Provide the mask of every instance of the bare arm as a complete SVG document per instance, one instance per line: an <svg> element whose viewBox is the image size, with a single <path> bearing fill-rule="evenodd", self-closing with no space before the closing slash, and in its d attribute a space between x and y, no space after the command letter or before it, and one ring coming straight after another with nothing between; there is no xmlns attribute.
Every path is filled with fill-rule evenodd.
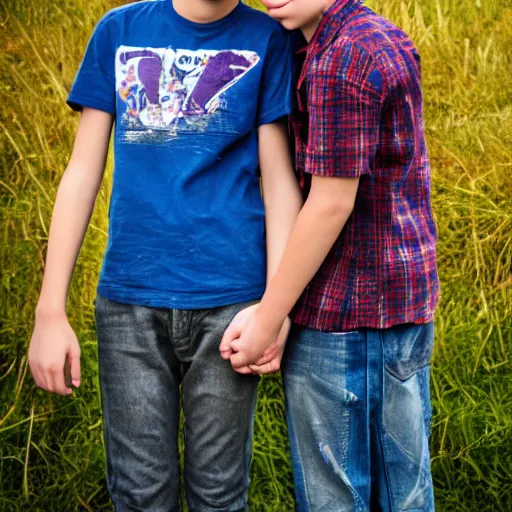
<svg viewBox="0 0 512 512"><path fill-rule="evenodd" d="M386 82L372 55L356 44L348 43L340 46L331 44L324 72L312 79L318 85L316 90L325 92L324 103L320 104L319 98L312 94L308 95L309 120L308 127L308 150L305 155L304 169L313 171L311 189L304 207L298 217L278 270L268 286L260 305L243 332L231 346L236 353L230 358L234 368L255 362L273 341L282 321L288 314L307 285L316 274L344 227L354 208L360 176L371 174L374 157L379 147L382 109L386 88ZM352 74L355 65L360 72Z"/></svg>
<svg viewBox="0 0 512 512"><path fill-rule="evenodd" d="M267 285L271 281L277 270L285 249L296 219L303 204L301 194L294 171L288 146L288 137L286 127L280 124L275 123L261 126L259 130L259 153L266 218L267 262Z"/></svg>
<svg viewBox="0 0 512 512"><path fill-rule="evenodd" d="M298 217L278 269L271 281L256 312L239 339L230 344L236 353L230 358L234 367L244 366L257 360L273 341L276 337L282 323L289 313L305 288L319 269L350 216L353 210L359 182L359 178L334 178L313 176L310 194Z"/></svg>
<svg viewBox="0 0 512 512"><path fill-rule="evenodd" d="M285 126L276 123L261 126L259 130L259 155L262 178L263 197L265 206L266 222L267 256L267 286L276 273L284 252L295 222L303 203L301 193L295 175L288 145L288 134ZM264 364L267 372L278 371L282 354L290 326L284 317L281 324L282 330L275 339L272 348L265 354L265 358L258 361L260 365ZM234 319L223 338L220 349L222 356L228 360L232 354L230 342L237 337L257 308L253 307L243 311ZM241 373L249 373L251 369L245 368Z"/></svg>
<svg viewBox="0 0 512 512"><path fill-rule="evenodd" d="M73 382L77 387L80 380L80 350L75 336L67 320L66 311L66 300L73 269L88 226L104 171L113 120L108 113L91 109L84 109L79 124L74 147L70 161L59 186L50 229L48 248L42 287L36 311L36 323L29 350L29 360L33 376L39 387L62 394L70 394L64 383L64 368L66 356L70 359Z"/></svg>
<svg viewBox="0 0 512 512"><path fill-rule="evenodd" d="M308 284L316 274L341 232L353 210L359 182L359 178L340 178L318 177L314 176L312 182L311 192L298 218L278 271L268 287L261 303L261 314L271 324L287 316Z"/></svg>

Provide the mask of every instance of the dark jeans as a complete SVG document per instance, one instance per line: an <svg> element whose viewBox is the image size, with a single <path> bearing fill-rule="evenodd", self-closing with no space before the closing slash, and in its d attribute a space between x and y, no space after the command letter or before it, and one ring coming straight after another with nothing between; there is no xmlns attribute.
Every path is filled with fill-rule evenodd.
<svg viewBox="0 0 512 512"><path fill-rule="evenodd" d="M408 324L385 330L366 330L344 333L325 333L293 326L283 364L288 419L297 502L299 512L432 512L434 508L433 489L430 471L429 438L431 411L429 389L429 374L433 343L433 324L419 325Z"/></svg>
<svg viewBox="0 0 512 512"><path fill-rule="evenodd" d="M184 475L186 496L191 512L246 510L253 422L257 393L258 378L251 376L242 376L233 371L229 362L220 357L219 346L223 332L237 312L253 303L247 303L206 310L165 310L116 303L98 295L96 302L96 318L98 335L100 378L107 463L108 486L116 511L174 512L179 510L180 472L178 441L181 384L185 422L185 464Z"/></svg>

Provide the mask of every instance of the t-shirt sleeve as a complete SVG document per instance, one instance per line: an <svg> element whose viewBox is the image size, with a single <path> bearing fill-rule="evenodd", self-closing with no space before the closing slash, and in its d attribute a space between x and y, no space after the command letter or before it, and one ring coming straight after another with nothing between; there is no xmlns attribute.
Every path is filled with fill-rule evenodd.
<svg viewBox="0 0 512 512"><path fill-rule="evenodd" d="M323 176L352 178L371 173L372 165L380 138L380 121L384 83L382 76L370 55L355 45L346 41L342 48L332 52L319 67L316 74L311 80L308 99L309 131L305 162L305 171L310 174Z"/></svg>
<svg viewBox="0 0 512 512"><path fill-rule="evenodd" d="M293 66L292 43L291 36L280 28L275 30L270 39L269 47L267 49L259 98L258 121L259 126L277 121L278 119L288 115L292 112L293 104Z"/></svg>
<svg viewBox="0 0 512 512"><path fill-rule="evenodd" d="M115 53L111 36L107 15L97 25L88 43L85 54L76 76L72 87L67 99L67 103L73 110L80 111L85 107L101 110L115 116L116 109L115 94Z"/></svg>

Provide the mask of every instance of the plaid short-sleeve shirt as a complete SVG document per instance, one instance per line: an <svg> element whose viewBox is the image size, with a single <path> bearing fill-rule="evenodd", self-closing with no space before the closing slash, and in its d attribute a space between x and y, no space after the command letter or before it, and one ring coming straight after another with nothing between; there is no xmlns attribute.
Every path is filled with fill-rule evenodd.
<svg viewBox="0 0 512 512"><path fill-rule="evenodd" d="M295 323L324 331L345 331L366 328L385 328L406 323L425 323L432 320L439 293L436 257L436 232L430 203L430 167L425 141L419 56L412 42L401 30L362 5L361 0L337 0L326 14L313 39L302 53L305 57L298 85L298 110L292 120L296 153L296 165L304 195L308 194L312 175L347 178L360 177L360 184L353 213L321 268L303 294L292 314Z"/></svg>

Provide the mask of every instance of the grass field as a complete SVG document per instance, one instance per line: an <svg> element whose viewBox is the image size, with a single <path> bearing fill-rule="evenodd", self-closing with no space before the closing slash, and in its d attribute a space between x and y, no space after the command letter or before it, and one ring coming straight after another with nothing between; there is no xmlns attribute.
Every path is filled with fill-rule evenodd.
<svg viewBox="0 0 512 512"><path fill-rule="evenodd" d="M443 296L437 319L437 339L432 378L433 416L432 459L438 511L512 511L512 128L512 0L373 0L370 5L412 34L422 53L425 96L426 126L433 170L433 199L439 231L439 257ZM77 0L68 3L55 0L1 0L0 11L0 512L23 511L69 512L111 510L104 482L104 465L96 371L96 347L92 304L105 240L109 179L105 180L70 290L69 315L82 343L84 384L72 399L57 398L36 390L27 371L26 354L40 282L51 212L57 186L70 154L77 117L63 104L90 33L101 14L121 1ZM258 408L250 500L252 511L293 511L292 488L279 377L264 380Z"/></svg>

